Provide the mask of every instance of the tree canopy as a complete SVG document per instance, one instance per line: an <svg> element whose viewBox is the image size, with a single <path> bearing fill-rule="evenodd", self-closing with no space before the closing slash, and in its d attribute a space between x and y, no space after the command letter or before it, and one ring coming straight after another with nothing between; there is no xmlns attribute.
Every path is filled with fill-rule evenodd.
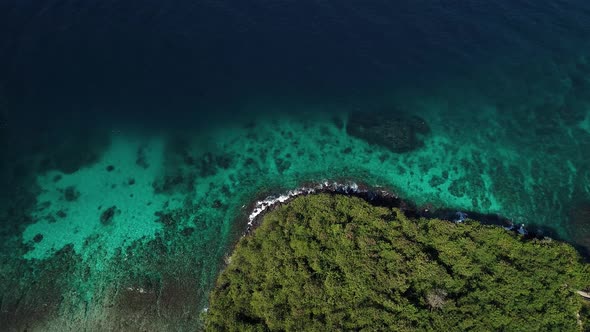
<svg viewBox="0 0 590 332"><path fill-rule="evenodd" d="M292 331L393 330L397 331L436 330L578 331L588 327L587 307L575 292L590 287L590 269L571 245L551 240L526 240L499 227L482 225L473 221L459 224L433 219L409 220L400 210L373 206L361 199L340 195L318 194L299 197L265 215L261 224L252 234L241 238L210 296L210 306L205 318L206 330L261 331Z"/></svg>

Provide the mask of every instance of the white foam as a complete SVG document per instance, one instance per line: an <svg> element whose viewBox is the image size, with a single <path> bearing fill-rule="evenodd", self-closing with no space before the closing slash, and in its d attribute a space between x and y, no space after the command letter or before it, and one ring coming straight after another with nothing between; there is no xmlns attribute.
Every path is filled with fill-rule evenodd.
<svg viewBox="0 0 590 332"><path fill-rule="evenodd" d="M257 201L253 210L250 214L248 225L251 226L259 215L276 204L283 203L297 196L311 194L321 190L325 190L325 189L336 192L341 192L349 194L354 193L361 193L358 186L355 182L342 184L335 182L330 183L327 181L323 182L311 187L302 187L277 196L269 196L261 201Z"/></svg>

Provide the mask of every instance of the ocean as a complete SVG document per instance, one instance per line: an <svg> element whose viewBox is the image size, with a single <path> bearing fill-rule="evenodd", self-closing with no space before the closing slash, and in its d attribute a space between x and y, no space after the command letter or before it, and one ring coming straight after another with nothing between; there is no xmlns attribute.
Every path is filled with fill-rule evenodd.
<svg viewBox="0 0 590 332"><path fill-rule="evenodd" d="M190 329L207 306L207 295L235 242L245 231L255 202L302 187L324 183L354 184L395 193L420 209L465 211L469 215L495 216L547 236L573 243L587 258L590 245L590 1L542 1L522 0L504 1L261 1L22 1L0 1L0 185L0 241L2 245L0 326L17 329L44 330L124 328L132 316L149 329Z"/></svg>

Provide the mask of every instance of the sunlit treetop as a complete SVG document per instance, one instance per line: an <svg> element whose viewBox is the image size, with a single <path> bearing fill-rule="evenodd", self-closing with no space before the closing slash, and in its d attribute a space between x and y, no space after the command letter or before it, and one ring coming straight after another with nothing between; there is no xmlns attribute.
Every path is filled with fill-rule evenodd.
<svg viewBox="0 0 590 332"><path fill-rule="evenodd" d="M205 318L207 330L254 330L327 331L350 330L483 330L578 331L588 327L588 306L576 292L590 287L590 270L571 245L551 240L526 240L499 227L485 226L473 221L457 224L434 219L410 220L397 209L373 206L358 198L335 195L320 194L299 197L266 215L254 233L241 239L220 276L210 298L210 306Z"/></svg>

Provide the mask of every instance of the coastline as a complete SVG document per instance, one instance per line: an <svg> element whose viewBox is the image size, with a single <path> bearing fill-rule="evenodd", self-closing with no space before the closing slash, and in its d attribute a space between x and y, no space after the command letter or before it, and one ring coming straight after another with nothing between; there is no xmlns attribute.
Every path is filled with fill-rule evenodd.
<svg viewBox="0 0 590 332"><path fill-rule="evenodd" d="M438 219L454 223L458 212L468 217L464 220L472 220L481 224L502 227L509 232L519 233L519 229L525 230L521 235L526 239L551 239L568 242L558 237L557 232L547 227L541 227L537 225L516 225L508 218L499 214L487 214L474 211L462 211L446 207L436 208L429 205L420 206L401 197L393 191L377 186L370 186L366 184L352 181L340 182L327 180L320 182L310 182L291 190L284 191L280 194L268 195L264 198L247 205L249 213L247 217L246 229L242 233L241 237L249 235L260 225L265 214L285 204L300 196L310 195L323 193L358 197L373 205L399 209L409 218L419 218ZM590 259L585 255L580 251L581 255L586 259ZM236 223L242 225L244 223Z"/></svg>
<svg viewBox="0 0 590 332"><path fill-rule="evenodd" d="M538 239L553 240L567 243L575 248L585 262L590 262L590 250L584 246L560 235L557 229L547 225L534 223L524 224L516 222L501 214L491 213L484 213L468 210L459 210L448 207L435 207L429 204L420 205L397 194L395 189L377 185L372 186L362 182L349 180L335 181L324 180L315 182L306 182L295 189L287 190L283 188L273 191L281 194L270 194L272 190L266 190L262 195L257 195L258 199L245 206L247 216L242 215L234 225L240 228L235 230L235 234L239 234L232 242L229 253L233 251L239 239L252 233L260 224L265 214L291 201L298 196L325 193L337 195L344 195L358 197L373 205L400 209L409 218L435 218L452 223L458 211L468 216L467 220L473 221L485 225L489 225L503 228L508 232L519 234L526 240ZM522 228L524 234L519 232Z"/></svg>

